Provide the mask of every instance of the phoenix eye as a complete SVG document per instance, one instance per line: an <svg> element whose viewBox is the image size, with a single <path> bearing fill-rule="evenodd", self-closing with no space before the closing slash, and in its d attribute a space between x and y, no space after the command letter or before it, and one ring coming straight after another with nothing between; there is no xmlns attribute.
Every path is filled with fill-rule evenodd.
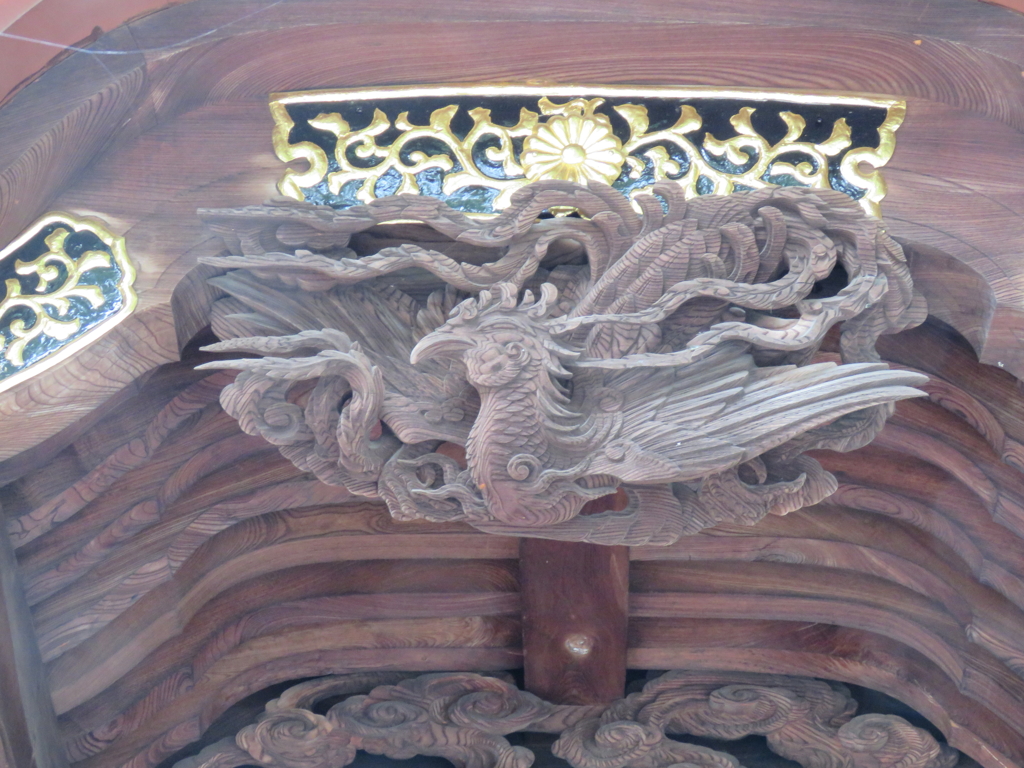
<svg viewBox="0 0 1024 768"><path fill-rule="evenodd" d="M511 342L505 346L505 352L508 357L514 359L519 358L524 351L523 345L517 342Z"/></svg>

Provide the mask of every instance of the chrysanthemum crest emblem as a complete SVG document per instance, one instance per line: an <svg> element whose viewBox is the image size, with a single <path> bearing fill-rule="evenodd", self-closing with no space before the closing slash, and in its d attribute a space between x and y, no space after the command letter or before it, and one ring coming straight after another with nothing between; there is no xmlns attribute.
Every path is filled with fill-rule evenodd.
<svg viewBox="0 0 1024 768"><path fill-rule="evenodd" d="M603 99L574 99L562 105L556 105L546 99L540 99L543 113L553 115L546 122L538 123L532 134L525 139L521 161L526 177L531 180L555 179L581 183L594 180L611 183L619 176L626 157L621 141L614 135L609 118L605 115L595 113L595 109L603 103Z"/></svg>

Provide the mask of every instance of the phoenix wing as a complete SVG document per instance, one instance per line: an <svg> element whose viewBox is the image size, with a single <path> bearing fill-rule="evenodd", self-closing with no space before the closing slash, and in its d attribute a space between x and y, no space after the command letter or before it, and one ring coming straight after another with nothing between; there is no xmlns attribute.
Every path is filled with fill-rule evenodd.
<svg viewBox="0 0 1024 768"><path fill-rule="evenodd" d="M603 446L589 466L591 473L612 475L627 483L688 482L748 461L804 433L862 409L924 394L913 387L927 381L921 374L889 369L882 363L836 365L832 363L758 368L743 344L726 343L704 359L672 370L633 370L611 378L612 389L623 394L619 436Z"/></svg>
<svg viewBox="0 0 1024 768"><path fill-rule="evenodd" d="M478 409L478 396L447 363L424 364L414 368L409 362L410 351L424 334L442 323L448 311L460 296L453 289L433 291L424 304L393 288L370 285L311 292L284 287L272 288L245 271L234 271L210 281L229 295L215 304L212 316L213 330L224 342L216 346L221 350L233 350L232 341L258 336L285 337L325 329L340 331L381 371L384 391L380 417L403 443L412 444L429 440L465 442Z"/></svg>

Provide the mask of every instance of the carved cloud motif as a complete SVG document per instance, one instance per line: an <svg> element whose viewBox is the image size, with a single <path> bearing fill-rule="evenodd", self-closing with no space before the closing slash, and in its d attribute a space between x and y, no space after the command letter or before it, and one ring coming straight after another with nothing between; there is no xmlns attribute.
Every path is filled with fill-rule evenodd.
<svg viewBox="0 0 1024 768"><path fill-rule="evenodd" d="M358 675L342 675L309 681L284 692L252 726L177 763L175 768L236 768L252 765L268 768L342 768L354 761L357 749L402 760L420 755L441 756L460 768L530 768L536 756L525 747L511 745L505 736L522 731L560 734L551 751L574 768L668 768L685 764L699 768L744 768L733 755L669 737L696 736L731 741L751 735L765 736L769 750L805 768L952 768L960 758L957 751L896 715L865 714L854 717L857 705L843 684L790 676L676 670L649 681L642 690L607 705L582 706L549 704L498 679L469 673L434 673L375 688L367 695L352 696L319 715L309 710L334 692L349 692Z"/></svg>
<svg viewBox="0 0 1024 768"><path fill-rule="evenodd" d="M470 220L435 200L406 194L342 211L298 203L200 212L233 253L207 262L229 272L210 281L224 293L213 309L214 350L251 353L257 357L207 364L241 371L221 402L247 433L262 435L300 468L363 496L382 498L397 519L463 520L484 531L614 544L665 544L723 521L746 523L818 502L833 492L836 480L803 452L816 447L850 451L874 439L898 400L919 395L920 374L887 369L874 351L875 339L922 322L926 313L899 246L847 196L827 190L775 188L686 201L671 182L636 200L644 215L607 185L543 181L522 189L502 216L483 222ZM831 329L843 364L813 362ZM625 508L584 515L587 502L615 494ZM541 218L550 210L576 210L580 217ZM358 235L376 225L397 221L403 225Z"/></svg>

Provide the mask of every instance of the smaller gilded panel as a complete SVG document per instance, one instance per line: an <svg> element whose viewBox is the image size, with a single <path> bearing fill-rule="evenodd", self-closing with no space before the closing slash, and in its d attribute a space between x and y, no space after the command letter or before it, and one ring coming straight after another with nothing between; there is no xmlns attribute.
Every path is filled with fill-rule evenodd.
<svg viewBox="0 0 1024 768"><path fill-rule="evenodd" d="M270 105L275 122L274 148L282 161L304 160L305 167L287 169L279 184L280 192L292 198L343 209L392 194L411 193L436 197L465 214L494 215L506 207L515 191L533 181L559 179L580 183L592 180L609 184L631 200L660 181L677 181L689 196L730 193L776 185L837 189L856 199L869 214L876 215L887 188L878 169L890 159L905 111L904 102L864 97L736 90L603 87L446 86L350 91L314 91L273 95Z"/></svg>
<svg viewBox="0 0 1024 768"><path fill-rule="evenodd" d="M115 236L97 221L77 218L65 213L53 212L41 218L16 240L0 252L0 276L5 290L0 305L0 391L56 362L103 333L132 311L137 300L132 287L135 271L127 256L123 238Z"/></svg>

